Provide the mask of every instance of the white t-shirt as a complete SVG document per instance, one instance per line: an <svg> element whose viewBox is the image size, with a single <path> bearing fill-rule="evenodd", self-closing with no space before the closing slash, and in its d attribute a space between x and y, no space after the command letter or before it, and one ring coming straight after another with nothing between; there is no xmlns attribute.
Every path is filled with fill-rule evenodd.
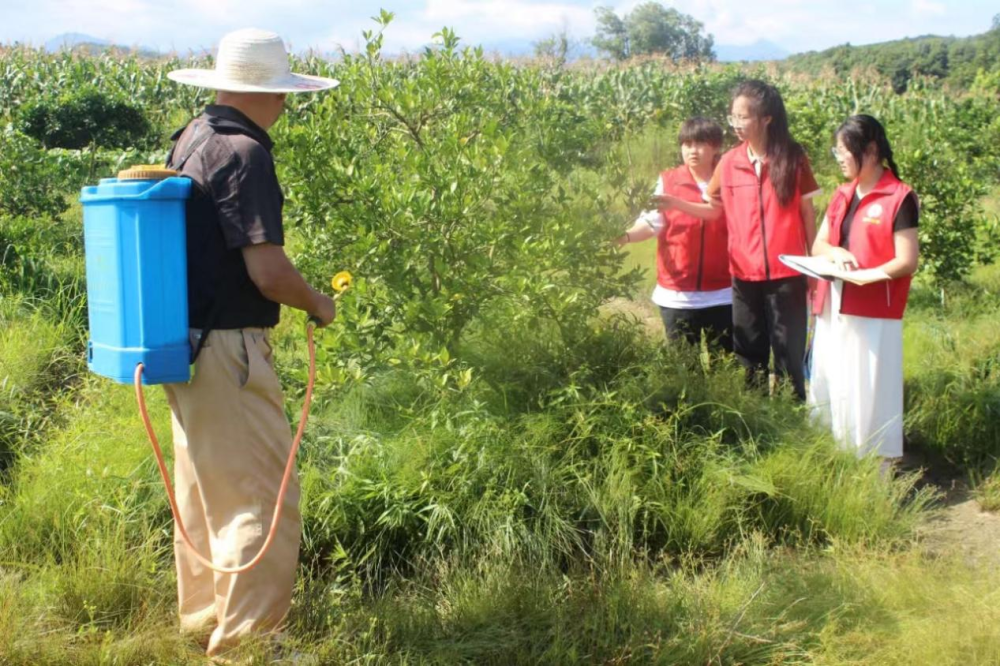
<svg viewBox="0 0 1000 666"><path fill-rule="evenodd" d="M653 292L651 299L654 304L660 307L675 309L699 309L729 305L732 303L732 292L731 287L710 291L678 291L665 288L657 284ZM638 219L646 223L658 235L665 224L663 214L657 210L649 210L641 213ZM657 179L654 196L663 195L662 179ZM698 186L704 196L707 189L708 183L697 181Z"/></svg>

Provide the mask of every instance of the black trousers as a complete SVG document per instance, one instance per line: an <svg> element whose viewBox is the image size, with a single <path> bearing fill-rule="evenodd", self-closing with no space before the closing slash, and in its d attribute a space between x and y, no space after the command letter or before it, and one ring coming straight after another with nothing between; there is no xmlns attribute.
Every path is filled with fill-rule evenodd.
<svg viewBox="0 0 1000 666"><path fill-rule="evenodd" d="M695 309L680 309L660 307L660 312L665 328L667 340L671 341L683 339L694 345L700 344L702 332L704 332L710 349L721 349L727 352L733 352L732 332L733 310L731 304L711 307Z"/></svg>
<svg viewBox="0 0 1000 666"><path fill-rule="evenodd" d="M769 358L773 352L775 375L781 380L790 377L796 397L805 401L804 361L808 323L807 302L807 279L803 276L757 282L748 282L733 278L733 323L734 353L746 369L748 385L767 389Z"/></svg>

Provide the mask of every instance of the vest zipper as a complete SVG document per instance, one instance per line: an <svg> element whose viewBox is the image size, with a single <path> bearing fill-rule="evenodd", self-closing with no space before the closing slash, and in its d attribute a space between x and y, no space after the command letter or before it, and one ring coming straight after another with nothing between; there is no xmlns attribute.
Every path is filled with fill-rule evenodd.
<svg viewBox="0 0 1000 666"><path fill-rule="evenodd" d="M762 237L764 256L765 275L767 280L771 280L767 247L767 239L765 222L764 217L764 208L762 198L762 173L757 175L758 181L758 199L760 218L760 225ZM760 168L763 169L763 164Z"/></svg>
<svg viewBox="0 0 1000 666"><path fill-rule="evenodd" d="M697 278L696 290L701 292L702 288L703 269L704 257L705 231L705 220L700 220L700 237L699 260Z"/></svg>

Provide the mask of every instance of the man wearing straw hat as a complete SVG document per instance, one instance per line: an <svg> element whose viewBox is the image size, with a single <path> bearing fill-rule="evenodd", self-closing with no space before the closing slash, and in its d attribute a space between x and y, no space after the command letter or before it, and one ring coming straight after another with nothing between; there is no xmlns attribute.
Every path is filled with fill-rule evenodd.
<svg viewBox="0 0 1000 666"><path fill-rule="evenodd" d="M306 311L326 326L335 317L334 301L308 285L283 252L282 196L275 172L267 130L280 118L287 94L335 88L337 80L292 74L283 41L273 33L249 29L226 34L221 40L214 70L184 69L167 74L175 82L217 90L216 101L178 133L167 164L194 181L193 194L187 205L189 311L195 371L190 383L166 385L173 420L176 494L181 517L194 546L218 568L237 568L255 556L270 529L279 487L292 441L267 332L278 323L280 304ZM301 526L298 479L292 476L274 541L257 566L243 573L218 573L201 564L174 528L181 632L198 637L214 660L250 635L268 635L280 628L289 609L297 563Z"/></svg>

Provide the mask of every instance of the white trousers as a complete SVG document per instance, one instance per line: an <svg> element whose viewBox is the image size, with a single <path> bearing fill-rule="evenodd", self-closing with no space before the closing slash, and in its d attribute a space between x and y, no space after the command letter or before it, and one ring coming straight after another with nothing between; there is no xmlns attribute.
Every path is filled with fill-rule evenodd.
<svg viewBox="0 0 1000 666"><path fill-rule="evenodd" d="M897 458L903 455L903 340L901 320L861 317L839 314L842 292L842 281L835 281L832 286L822 315L817 318L813 348L811 379L807 399L817 420L832 429L835 439L845 448L855 451L859 457L872 452L883 458Z"/></svg>

